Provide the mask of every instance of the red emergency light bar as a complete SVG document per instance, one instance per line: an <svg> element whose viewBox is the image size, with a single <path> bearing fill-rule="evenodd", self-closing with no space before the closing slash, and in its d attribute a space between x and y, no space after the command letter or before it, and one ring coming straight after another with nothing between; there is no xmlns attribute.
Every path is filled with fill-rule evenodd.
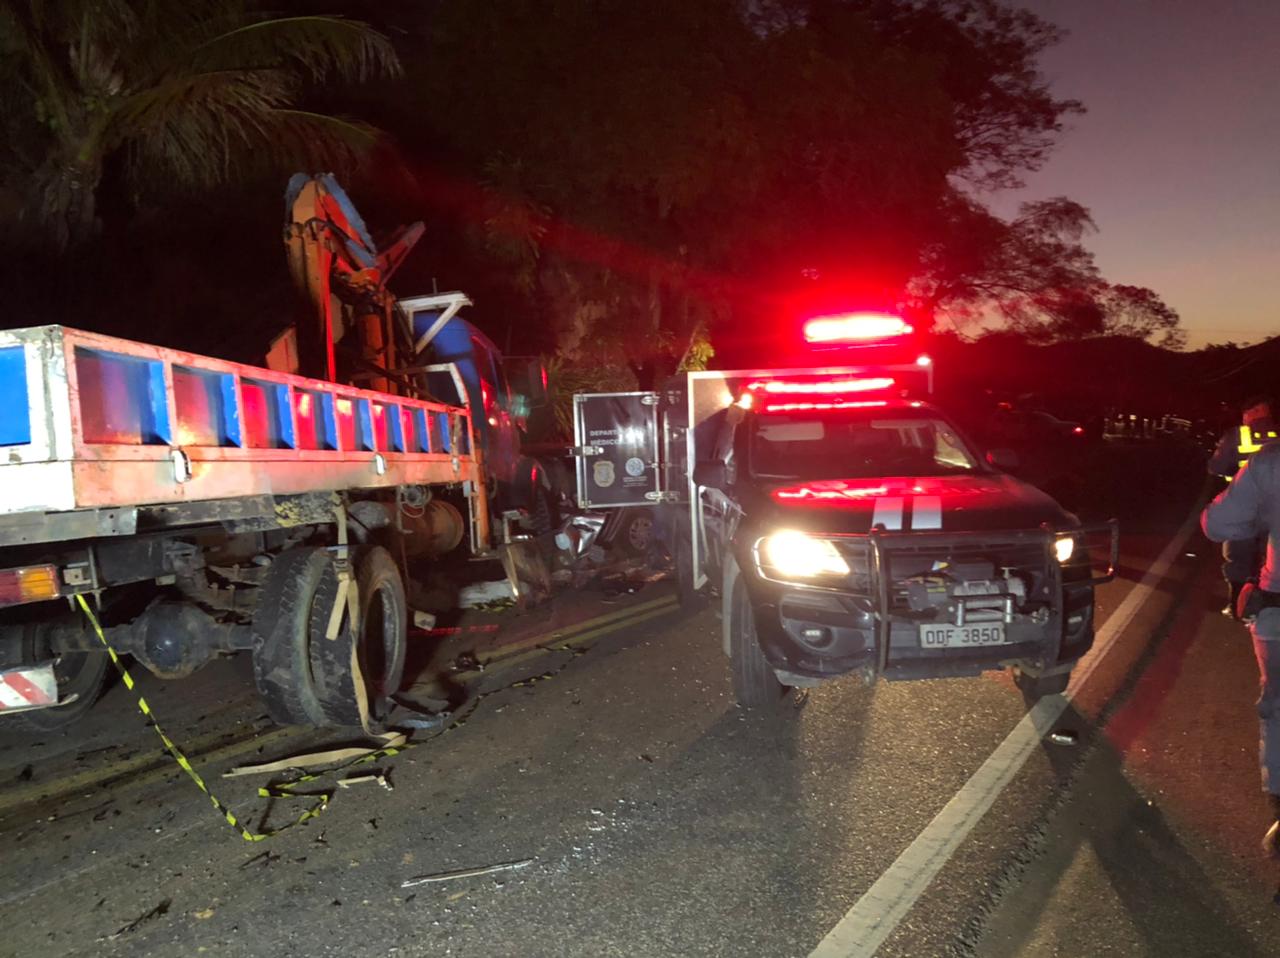
<svg viewBox="0 0 1280 958"><path fill-rule="evenodd" d="M803 382L777 380L757 381L749 384L748 389L762 391L771 395L790 394L816 394L825 395L875 391L892 388L895 384L895 379L887 377L848 379Z"/></svg>
<svg viewBox="0 0 1280 958"><path fill-rule="evenodd" d="M845 401L834 400L822 402L793 402L771 403L762 410L766 413L775 413L805 411L825 411L885 407L888 403L884 400Z"/></svg>
<svg viewBox="0 0 1280 958"><path fill-rule="evenodd" d="M824 316L808 320L803 327L804 339L811 344L837 344L841 343L866 344L908 336L913 333L913 327L900 317L891 314L866 312Z"/></svg>

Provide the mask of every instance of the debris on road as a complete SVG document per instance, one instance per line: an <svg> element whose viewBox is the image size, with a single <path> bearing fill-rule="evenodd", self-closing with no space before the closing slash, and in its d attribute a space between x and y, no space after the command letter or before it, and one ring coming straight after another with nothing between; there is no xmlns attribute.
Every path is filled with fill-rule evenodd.
<svg viewBox="0 0 1280 958"><path fill-rule="evenodd" d="M342 788L349 788L355 785L374 782L380 785L387 791L392 791L394 787L389 781L384 773L378 772L378 773L356 776L338 780L337 785Z"/></svg>
<svg viewBox="0 0 1280 958"><path fill-rule="evenodd" d="M274 852L267 850L247 860L238 867L242 870L253 864L258 863L265 867L280 859L280 855Z"/></svg>
<svg viewBox="0 0 1280 958"><path fill-rule="evenodd" d="M503 871L523 869L533 863L535 859L529 858L516 861L500 863L482 867L437 873L411 878L402 882L401 888L409 888L424 884L433 883L480 876Z"/></svg>
<svg viewBox="0 0 1280 958"><path fill-rule="evenodd" d="M378 744L374 746L361 746L301 754L266 763L236 766L222 774L224 778L236 777L255 774L267 774L317 766L342 763L349 763L385 749L397 748L405 744L407 736L402 733L390 733L378 737Z"/></svg>
<svg viewBox="0 0 1280 958"><path fill-rule="evenodd" d="M1058 745L1071 746L1077 744L1078 738L1078 733L1072 730L1066 729L1052 731L1049 736L1050 741Z"/></svg>
<svg viewBox="0 0 1280 958"><path fill-rule="evenodd" d="M99 941L113 941L136 930L140 926L149 921L167 914L172 903L172 899L165 899L156 906L113 933L99 939Z"/></svg>
<svg viewBox="0 0 1280 958"><path fill-rule="evenodd" d="M463 587L459 592L457 605L461 608L486 609L505 608L515 603L516 595L509 581L504 579L478 583Z"/></svg>

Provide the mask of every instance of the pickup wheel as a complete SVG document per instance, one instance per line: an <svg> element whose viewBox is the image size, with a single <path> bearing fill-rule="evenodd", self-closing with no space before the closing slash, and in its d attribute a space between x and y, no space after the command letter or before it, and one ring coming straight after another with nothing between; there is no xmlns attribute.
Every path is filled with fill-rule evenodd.
<svg viewBox="0 0 1280 958"><path fill-rule="evenodd" d="M1033 702L1051 695L1064 693L1068 686L1071 673L1067 671L1048 675L1034 676L1015 667L1012 672L1015 684L1026 700Z"/></svg>
<svg viewBox="0 0 1280 958"><path fill-rule="evenodd" d="M764 656L758 641L752 608L742 579L739 575L734 581L729 618L724 627L729 630L729 645L732 683L737 701L746 708L770 708L779 704L788 690L777 678Z"/></svg>
<svg viewBox="0 0 1280 958"><path fill-rule="evenodd" d="M403 677L407 647L407 602L404 584L398 567L386 549L375 547L358 553L355 564L359 619L358 629L352 626L349 609L335 640L325 638L333 598L337 595L337 577L331 574L322 590L329 601L314 608L312 622L311 665L323 714L328 723L341 726L361 726L361 713L352 665L352 647L355 643L371 727L382 723L388 714Z"/></svg>
<svg viewBox="0 0 1280 958"><path fill-rule="evenodd" d="M110 657L104 652L64 652L53 661L59 701L75 695L75 700L63 706L18 713L8 718L9 726L33 732L45 732L60 729L76 722L91 710L105 688Z"/></svg>
<svg viewBox="0 0 1280 958"><path fill-rule="evenodd" d="M283 552L273 561L260 592L259 601L253 624L253 663L255 683L272 719L279 724L324 726L325 717L316 693L311 663L312 621L318 609L323 608L327 617L336 588L336 575L328 551L322 548L297 548ZM327 591L323 588L327 579L334 584Z"/></svg>

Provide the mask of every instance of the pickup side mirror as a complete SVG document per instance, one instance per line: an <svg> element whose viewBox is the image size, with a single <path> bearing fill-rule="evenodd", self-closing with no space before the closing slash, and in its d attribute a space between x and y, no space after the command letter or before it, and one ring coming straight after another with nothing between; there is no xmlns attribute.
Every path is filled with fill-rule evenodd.
<svg viewBox="0 0 1280 958"><path fill-rule="evenodd" d="M986 460L988 464L1002 471L1010 472L1016 470L1019 465L1019 457L1013 450L1006 448L996 448L988 451L986 455Z"/></svg>
<svg viewBox="0 0 1280 958"><path fill-rule="evenodd" d="M699 485L724 490L729 484L728 468L725 463L716 461L704 461L696 464L693 476L694 482Z"/></svg>

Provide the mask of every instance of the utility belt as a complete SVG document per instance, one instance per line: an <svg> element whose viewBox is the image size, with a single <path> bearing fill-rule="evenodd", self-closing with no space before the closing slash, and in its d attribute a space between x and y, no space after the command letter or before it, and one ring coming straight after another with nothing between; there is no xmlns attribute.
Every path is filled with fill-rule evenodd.
<svg viewBox="0 0 1280 958"><path fill-rule="evenodd" d="M1265 608L1280 607L1280 592L1265 590L1255 583L1249 582L1244 585L1238 597L1236 607L1236 615L1243 620L1252 620Z"/></svg>

